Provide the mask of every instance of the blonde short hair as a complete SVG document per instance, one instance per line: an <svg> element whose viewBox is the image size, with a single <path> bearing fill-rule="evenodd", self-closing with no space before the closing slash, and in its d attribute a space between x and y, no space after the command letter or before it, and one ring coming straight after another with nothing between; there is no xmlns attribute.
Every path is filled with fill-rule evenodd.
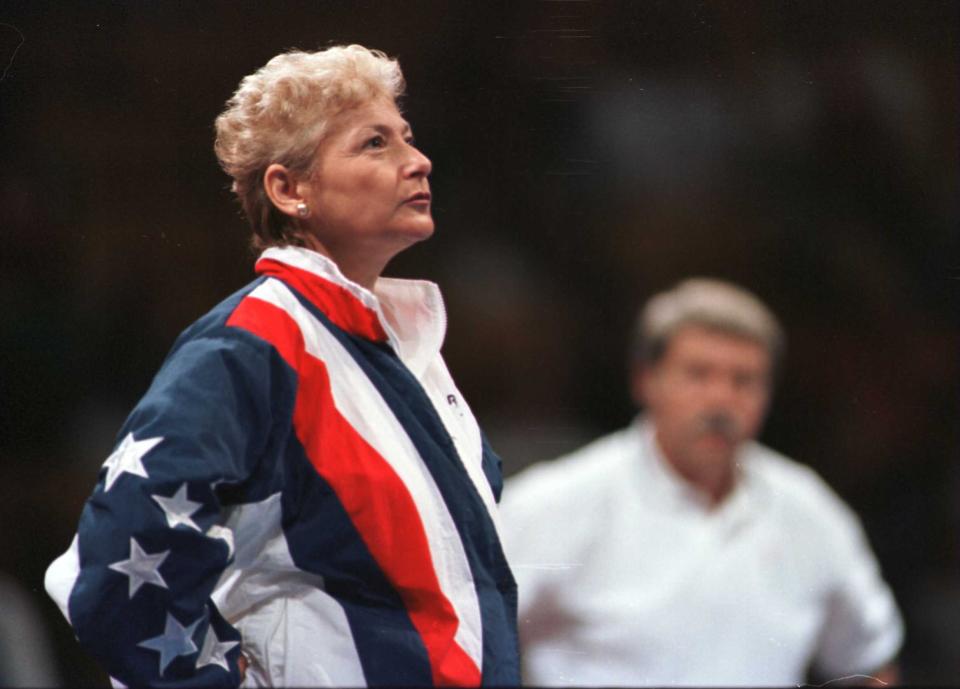
<svg viewBox="0 0 960 689"><path fill-rule="evenodd" d="M667 291L657 294L648 301L639 314L636 325L633 352L635 362L645 365L655 365L664 354L671 337L683 326L694 325L755 341L764 346L770 355L773 368L777 367L784 354L785 340L782 329L775 316L755 295L744 289L724 281L702 278L693 278L684 281Z"/></svg>
<svg viewBox="0 0 960 689"><path fill-rule="evenodd" d="M405 82L398 63L381 52L357 45L331 47L317 52L290 51L276 56L255 72L245 77L215 122L216 139L214 148L221 166L233 180L232 186L254 231L254 245L258 248L274 245L301 244L296 222L276 209L268 198L263 185L263 176L269 164L278 163L297 173L308 172L317 148L333 117L340 112L381 97L387 97L395 101L404 94Z"/></svg>

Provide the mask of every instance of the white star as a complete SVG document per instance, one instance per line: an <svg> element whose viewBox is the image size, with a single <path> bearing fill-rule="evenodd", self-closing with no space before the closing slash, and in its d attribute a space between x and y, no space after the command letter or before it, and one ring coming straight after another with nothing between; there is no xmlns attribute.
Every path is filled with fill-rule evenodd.
<svg viewBox="0 0 960 689"><path fill-rule="evenodd" d="M130 431L103 464L107 469L104 492L108 492L122 473L129 473L149 478L142 462L143 457L154 447L162 441L163 437L148 438L143 440L136 440Z"/></svg>
<svg viewBox="0 0 960 689"><path fill-rule="evenodd" d="M231 649L239 644L239 641L220 642L211 624L204 639L200 653L197 660L196 668L199 669L207 665L215 664L220 666L225 670L230 671L226 658L226 653Z"/></svg>
<svg viewBox="0 0 960 689"><path fill-rule="evenodd" d="M130 555L128 559L110 564L108 568L129 576L129 595L131 599L143 584L148 583L164 588L169 588L158 570L169 554L169 550L153 554L147 554L131 536L130 541Z"/></svg>
<svg viewBox="0 0 960 689"><path fill-rule="evenodd" d="M152 499L158 503L165 513L167 522L170 528L175 528L179 523L201 532L200 528L190 517L202 507L202 503L191 501L187 498L187 486L185 482L172 497L167 497L152 495Z"/></svg>
<svg viewBox="0 0 960 689"><path fill-rule="evenodd" d="M234 539L232 530L228 528L217 525L212 525L206 533L207 537L222 539L226 544L228 548L228 560L233 557L234 551Z"/></svg>
<svg viewBox="0 0 960 689"><path fill-rule="evenodd" d="M171 614L167 613L164 634L140 642L138 646L160 652L160 675L162 676L169 665L176 657L183 655L189 655L197 651L197 647L191 637L203 618L198 619L188 627L181 625Z"/></svg>

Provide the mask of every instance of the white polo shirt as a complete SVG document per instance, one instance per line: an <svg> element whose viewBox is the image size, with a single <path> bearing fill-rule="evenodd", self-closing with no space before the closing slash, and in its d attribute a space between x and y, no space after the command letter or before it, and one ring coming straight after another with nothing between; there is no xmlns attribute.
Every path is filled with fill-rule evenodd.
<svg viewBox="0 0 960 689"><path fill-rule="evenodd" d="M715 510L665 462L657 447L651 425L640 420L565 457L528 468L505 485L501 513L506 548L519 588L525 681L535 685L637 686L642 685L785 685L802 683L811 664L829 679L868 673L893 659L903 639L902 621L855 515L812 470L753 442L743 448L738 459L739 477L734 491Z"/></svg>

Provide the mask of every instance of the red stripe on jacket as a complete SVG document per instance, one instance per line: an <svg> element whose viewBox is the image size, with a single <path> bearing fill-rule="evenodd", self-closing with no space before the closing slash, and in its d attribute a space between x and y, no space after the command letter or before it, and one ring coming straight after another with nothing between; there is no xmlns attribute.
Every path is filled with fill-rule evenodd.
<svg viewBox="0 0 960 689"><path fill-rule="evenodd" d="M273 259L259 259L255 267L258 274L277 278L290 285L308 299L336 325L343 330L372 341L382 342L388 339L376 313L365 306L343 286L337 285L313 273Z"/></svg>
<svg viewBox="0 0 960 689"><path fill-rule="evenodd" d="M279 307L254 297L242 300L226 325L242 328L271 343L298 375L299 382L294 411L294 429L312 465L334 491L375 560L398 593L426 648L435 685L479 686L481 674L475 663L454 640L459 621L436 576L426 535L413 499L403 482L386 460L352 427L335 406L327 370L323 362L306 352L301 331L292 317Z"/></svg>

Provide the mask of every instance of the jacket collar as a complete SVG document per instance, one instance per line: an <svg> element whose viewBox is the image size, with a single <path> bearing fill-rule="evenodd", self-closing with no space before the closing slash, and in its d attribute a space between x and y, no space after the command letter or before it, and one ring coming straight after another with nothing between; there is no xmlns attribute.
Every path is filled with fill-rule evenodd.
<svg viewBox="0 0 960 689"><path fill-rule="evenodd" d="M256 264L257 274L279 279L295 289L330 319L336 326L349 333L371 341L388 343L413 373L419 377L440 350L446 331L446 315L439 289L433 282L379 277L373 292L348 279L331 259L309 249L287 246L269 248L262 253Z"/></svg>

